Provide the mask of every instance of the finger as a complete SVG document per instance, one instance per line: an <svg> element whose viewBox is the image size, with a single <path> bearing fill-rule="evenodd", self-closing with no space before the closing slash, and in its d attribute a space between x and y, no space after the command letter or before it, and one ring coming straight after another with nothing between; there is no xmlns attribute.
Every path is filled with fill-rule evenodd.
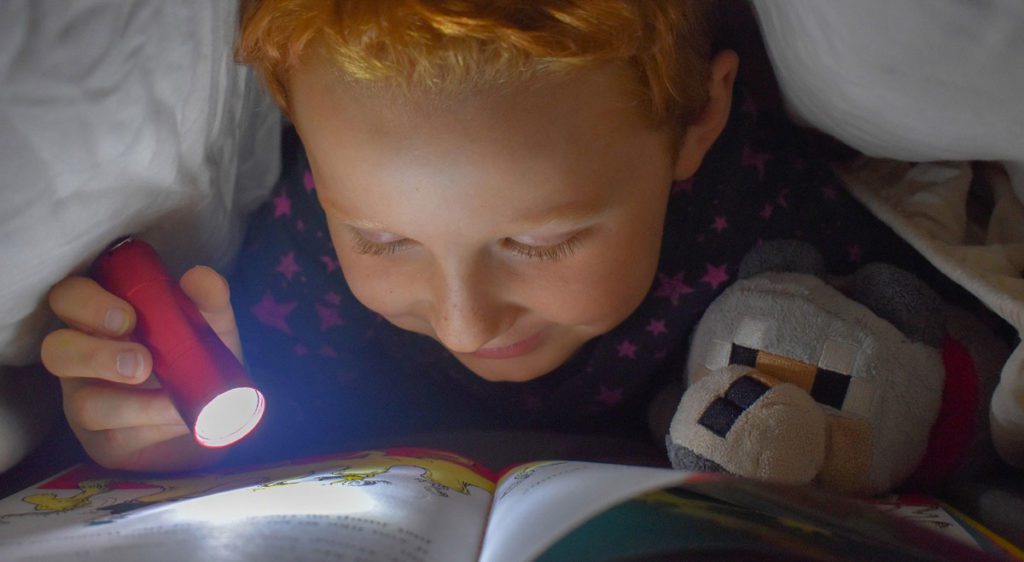
<svg viewBox="0 0 1024 562"><path fill-rule="evenodd" d="M100 465L111 469L157 471L170 471L205 466L223 457L224 451L220 450L206 449L198 445L186 429L173 426L143 426L137 427L93 432L79 430L76 434L89 456Z"/></svg>
<svg viewBox="0 0 1024 562"><path fill-rule="evenodd" d="M135 342L104 339L71 329L61 329L50 333L44 338L41 348L41 358L44 365L51 373L63 379L68 377L102 379L125 384L134 384L144 382L152 370L152 356L144 346Z"/></svg>
<svg viewBox="0 0 1024 562"><path fill-rule="evenodd" d="M186 272L180 280L180 285L183 291L191 298L210 325L220 338L237 357L241 360L241 348L240 339L230 299L230 290L227 281L213 269L205 266L196 266Z"/></svg>
<svg viewBox="0 0 1024 562"><path fill-rule="evenodd" d="M145 426L174 426L183 431L189 431L181 417L166 393L160 390L142 390L131 387L92 382L81 379L62 380L65 414L71 424L89 431L97 431Z"/></svg>
<svg viewBox="0 0 1024 562"><path fill-rule="evenodd" d="M50 307L57 316L70 326L86 333L119 337L130 333L134 328L136 320L134 309L127 302L107 291L91 278L73 276L66 278L54 286L49 293L48 300Z"/></svg>

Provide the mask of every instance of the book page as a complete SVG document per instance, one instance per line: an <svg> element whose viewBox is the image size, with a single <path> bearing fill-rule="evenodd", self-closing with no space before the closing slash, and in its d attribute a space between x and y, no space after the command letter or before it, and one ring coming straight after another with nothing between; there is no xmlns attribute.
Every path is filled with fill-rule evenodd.
<svg viewBox="0 0 1024 562"><path fill-rule="evenodd" d="M489 475L458 456L439 452L388 450L320 460L310 464L289 464L243 473L174 479L149 478L131 473L110 473L89 465L72 469L35 487L0 501L0 560L120 561L253 560L452 562L476 560L494 485Z"/></svg>
<svg viewBox="0 0 1024 562"><path fill-rule="evenodd" d="M667 469L572 461L553 461L528 464L517 468L504 476L499 484L485 534L484 546L480 558L481 562L517 562L535 559L561 537L592 517L632 497L707 476Z"/></svg>

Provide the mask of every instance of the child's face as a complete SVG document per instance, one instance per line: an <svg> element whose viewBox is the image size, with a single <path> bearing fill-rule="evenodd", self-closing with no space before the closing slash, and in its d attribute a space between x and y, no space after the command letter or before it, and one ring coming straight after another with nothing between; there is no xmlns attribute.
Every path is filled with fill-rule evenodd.
<svg viewBox="0 0 1024 562"><path fill-rule="evenodd" d="M290 86L294 122L304 142L341 267L352 292L363 304L398 326L436 339L477 375L492 381L525 381L544 375L564 362L588 340L610 330L632 313L648 292L656 271L667 201L676 163L671 134L648 125L623 90L624 78L610 67L583 72L562 81L503 93L474 95L443 106L409 102L398 96L371 93L312 70L297 71Z"/></svg>

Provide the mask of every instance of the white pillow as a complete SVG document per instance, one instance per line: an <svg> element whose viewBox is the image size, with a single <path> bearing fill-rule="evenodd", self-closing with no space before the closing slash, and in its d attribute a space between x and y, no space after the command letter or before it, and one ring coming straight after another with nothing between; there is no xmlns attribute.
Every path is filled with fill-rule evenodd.
<svg viewBox="0 0 1024 562"><path fill-rule="evenodd" d="M789 110L798 118L870 156L910 161L958 160L997 160L1006 164L1018 198L1024 199L1024 2L1017 0L861 0L839 1L805 0L752 0L774 70Z"/></svg>
<svg viewBox="0 0 1024 562"><path fill-rule="evenodd" d="M138 233L155 245L176 275L197 262L225 268L236 252L243 230L243 216L266 197L279 169L279 114L248 71L232 62L232 45L237 24L237 2L200 0L3 0L0 4L0 182L0 356L0 365L36 361L39 344L51 321L44 299L50 287L71 272L80 272L109 243L123 234Z"/></svg>

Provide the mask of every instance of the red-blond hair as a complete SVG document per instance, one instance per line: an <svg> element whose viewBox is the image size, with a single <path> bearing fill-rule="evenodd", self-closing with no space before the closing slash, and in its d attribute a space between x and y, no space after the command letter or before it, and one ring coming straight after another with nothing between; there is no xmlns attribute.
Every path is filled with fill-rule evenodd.
<svg viewBox="0 0 1024 562"><path fill-rule="evenodd" d="M640 103L655 122L681 129L706 104L715 0L243 0L236 57L239 62L253 66L266 82L277 104L289 113L289 75L312 49L347 79L387 85L415 92L456 92L482 86L512 84L551 72L558 73L608 62L621 62L633 72Z"/></svg>

